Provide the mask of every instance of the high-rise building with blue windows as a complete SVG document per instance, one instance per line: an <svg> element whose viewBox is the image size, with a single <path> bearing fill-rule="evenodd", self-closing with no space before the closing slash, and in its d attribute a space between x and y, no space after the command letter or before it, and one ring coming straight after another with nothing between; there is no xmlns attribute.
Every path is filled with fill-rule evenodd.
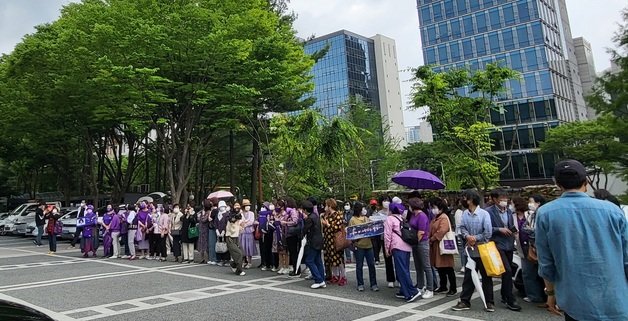
<svg viewBox="0 0 628 321"><path fill-rule="evenodd" d="M309 40L305 44L304 50L308 54L313 54L327 48L327 53L314 66L311 72L313 76L314 90L310 95L316 99L312 108L318 110L327 117L341 116L347 112L347 105L351 97L364 101L380 111L386 135L401 148L405 145L405 129L403 119L395 40L379 35L369 38L345 30L341 30L336 32Z"/></svg>
<svg viewBox="0 0 628 321"><path fill-rule="evenodd" d="M544 140L549 128L558 126L562 123L586 119L587 115L566 8L565 0L417 0L424 62L434 66L435 72L468 66L472 71L482 69L489 63L499 62L519 72L521 76L520 80L512 80L506 84L509 90L499 98L501 109L490 112L490 120L496 127L491 136L495 143L494 151L500 158L501 168L505 168L501 175L502 183L513 186L547 182L551 180L556 156L538 153L539 143ZM461 93L469 93L469 88L460 88Z"/></svg>

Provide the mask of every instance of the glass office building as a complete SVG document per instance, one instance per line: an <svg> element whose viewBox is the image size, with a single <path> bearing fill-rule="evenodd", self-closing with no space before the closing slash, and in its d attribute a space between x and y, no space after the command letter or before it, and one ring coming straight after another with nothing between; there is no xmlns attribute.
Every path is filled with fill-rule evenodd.
<svg viewBox="0 0 628 321"><path fill-rule="evenodd" d="M489 63L499 62L519 72L521 79L509 81L506 85L509 90L498 98L501 108L490 113L490 120L496 127L491 136L495 143L494 151L500 158L502 171L501 178L503 184L515 186L549 182L553 174L555 156L538 153L539 143L545 139L548 129L563 123L587 118L579 77L570 60L576 60L564 0L417 0L424 62L439 71L468 66L472 71L482 69ZM469 88L459 88L461 94L469 94ZM512 150L512 162L508 162L508 156Z"/></svg>
<svg viewBox="0 0 628 321"><path fill-rule="evenodd" d="M305 52L310 55L329 46L327 54L315 64L312 70L313 80L315 87L312 95L317 99L313 107L326 116L331 117L343 114L342 108L348 101L350 97L356 97L374 106L379 107L379 93L373 40L344 30L337 32L310 40L305 45Z"/></svg>

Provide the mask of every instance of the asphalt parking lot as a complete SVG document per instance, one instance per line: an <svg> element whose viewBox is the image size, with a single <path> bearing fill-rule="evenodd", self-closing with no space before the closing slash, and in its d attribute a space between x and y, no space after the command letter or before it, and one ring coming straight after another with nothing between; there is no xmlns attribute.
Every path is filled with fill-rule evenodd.
<svg viewBox="0 0 628 321"><path fill-rule="evenodd" d="M384 268L378 266L378 282L382 291L376 293L371 291L359 292L355 289L355 265L348 264L349 286L330 285L325 289L311 290L309 281L254 269L246 270L247 275L242 277L234 275L229 268L195 264L162 263L148 260L129 261L120 259L82 258L78 249L68 249L69 243L60 240L57 255L47 255L47 240L42 247L33 246L31 238L0 236L0 299L23 303L44 312L58 320L274 320L357 320L364 321L387 320L460 320L464 321L483 320L562 320L533 305L520 301L523 312L511 312L498 303L496 313L483 312L481 301L477 298L472 301L472 310L461 312L450 311L457 299L439 295L409 304L394 297L395 289L386 288ZM462 277L458 274L458 286L462 285ZM495 291L500 290L497 281Z"/></svg>

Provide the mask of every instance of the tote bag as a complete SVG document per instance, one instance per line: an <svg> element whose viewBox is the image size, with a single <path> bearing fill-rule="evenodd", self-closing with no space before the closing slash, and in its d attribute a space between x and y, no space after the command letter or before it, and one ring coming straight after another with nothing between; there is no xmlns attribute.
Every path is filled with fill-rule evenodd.
<svg viewBox="0 0 628 321"><path fill-rule="evenodd" d="M228 251L226 241L225 243L224 237L218 237L217 242L215 246L215 249L216 253L225 253Z"/></svg>
<svg viewBox="0 0 628 321"><path fill-rule="evenodd" d="M188 228L188 238L191 239L198 238L199 236L199 230L197 226L193 226Z"/></svg>
<svg viewBox="0 0 628 321"><path fill-rule="evenodd" d="M480 256L482 262L488 276L492 277L496 277L500 276L505 272L505 268L502 261L501 256L494 243L495 242L491 241L483 244L480 244L477 246Z"/></svg>
<svg viewBox="0 0 628 321"><path fill-rule="evenodd" d="M449 228L449 232L446 233L439 243L440 255L459 254L458 251L456 239L456 234L452 231L451 226L451 224L448 217L447 219Z"/></svg>

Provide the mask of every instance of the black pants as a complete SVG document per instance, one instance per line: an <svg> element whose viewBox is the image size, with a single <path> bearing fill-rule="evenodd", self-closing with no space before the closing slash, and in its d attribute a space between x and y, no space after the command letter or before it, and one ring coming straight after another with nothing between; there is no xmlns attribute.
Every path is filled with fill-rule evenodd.
<svg viewBox="0 0 628 321"><path fill-rule="evenodd" d="M149 256L156 256L158 253L158 247L160 235L152 233L150 233L149 235L148 233L149 247Z"/></svg>
<svg viewBox="0 0 628 321"><path fill-rule="evenodd" d="M451 291L456 291L457 286L455 272L453 267L439 267L437 269L439 276L440 281L439 288L442 289L446 289L448 288L450 292ZM447 282L449 279L449 288L447 287Z"/></svg>
<svg viewBox="0 0 628 321"><path fill-rule="evenodd" d="M479 258L473 260L476 262L476 268L480 273L482 277L482 287L487 303L495 304L494 303L493 281L491 277L488 277L482 263L481 259ZM460 301L470 306L470 301L475 289L471 274L473 272L469 269L465 267L465 273L463 281L462 290L460 297Z"/></svg>
<svg viewBox="0 0 628 321"><path fill-rule="evenodd" d="M167 258L167 251L166 242L168 238L168 236L167 234L162 237L161 235L155 235L158 237L157 242L157 252L163 259Z"/></svg>
<svg viewBox="0 0 628 321"><path fill-rule="evenodd" d="M395 272L393 263L393 259L392 254L390 257L386 257L384 258L386 275L387 282L395 282L396 278L395 276Z"/></svg>
<svg viewBox="0 0 628 321"><path fill-rule="evenodd" d="M269 268L276 266L273 253L272 252L272 246L274 233L270 232L269 233L263 234L260 240L260 250L261 254L262 266Z"/></svg>
<svg viewBox="0 0 628 321"><path fill-rule="evenodd" d="M83 229L83 227L77 227L74 234L74 237L71 242L71 246L75 246L77 242L81 241L80 240L81 233Z"/></svg>
<svg viewBox="0 0 628 321"><path fill-rule="evenodd" d="M513 251L507 251L499 250L503 264L506 272L501 275L502 284L501 285L501 295L502 299L511 304L516 302L515 298L513 294L512 266L513 256Z"/></svg>
<svg viewBox="0 0 628 321"><path fill-rule="evenodd" d="M179 235L173 235L172 250L173 253L176 258L177 258L181 257L182 253L181 252L181 236Z"/></svg>
<svg viewBox="0 0 628 321"><path fill-rule="evenodd" d="M381 236L371 237L371 242L373 246L374 254L374 261L376 262L380 262L380 252L382 252L382 246L383 242L380 237Z"/></svg>
<svg viewBox="0 0 628 321"><path fill-rule="evenodd" d="M297 236L293 236L295 237L288 237L286 240L288 248L289 260L289 262L292 267L293 272L298 273L300 273L300 266L297 267L296 265L301 244L301 239Z"/></svg>
<svg viewBox="0 0 628 321"><path fill-rule="evenodd" d="M120 238L119 238L121 245L124 245L124 255L129 256L130 256L130 251L128 241L128 233L124 233L126 234L120 234Z"/></svg>

